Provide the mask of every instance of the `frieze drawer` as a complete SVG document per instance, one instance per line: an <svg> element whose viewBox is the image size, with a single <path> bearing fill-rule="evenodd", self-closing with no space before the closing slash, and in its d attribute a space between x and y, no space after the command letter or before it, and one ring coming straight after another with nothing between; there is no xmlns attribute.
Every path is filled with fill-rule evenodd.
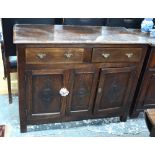
<svg viewBox="0 0 155 155"><path fill-rule="evenodd" d="M84 53L84 49L82 48L27 48L26 51L26 64L45 64L62 63L82 63L83 61Z"/></svg>
<svg viewBox="0 0 155 155"><path fill-rule="evenodd" d="M142 49L140 48L94 48L93 51L92 58L92 62L139 62L141 59L142 53Z"/></svg>

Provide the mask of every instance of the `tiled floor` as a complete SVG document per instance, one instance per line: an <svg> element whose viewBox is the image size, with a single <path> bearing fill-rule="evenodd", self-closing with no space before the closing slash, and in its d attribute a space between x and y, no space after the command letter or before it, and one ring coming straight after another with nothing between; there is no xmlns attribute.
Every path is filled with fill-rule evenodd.
<svg viewBox="0 0 155 155"><path fill-rule="evenodd" d="M145 121L142 113L138 119L128 119L127 122L120 122L118 118L100 119L87 120L70 122L61 123L57 123L41 125L28 126L28 132L26 133L20 133L19 124L18 102L18 96L13 96L13 103L11 104L8 103L8 99L7 95L0 95L0 124L5 124L7 127L7 136L14 137L35 137L33 136L42 137L111 137L115 136L128 137L148 137L149 133L145 123Z"/></svg>

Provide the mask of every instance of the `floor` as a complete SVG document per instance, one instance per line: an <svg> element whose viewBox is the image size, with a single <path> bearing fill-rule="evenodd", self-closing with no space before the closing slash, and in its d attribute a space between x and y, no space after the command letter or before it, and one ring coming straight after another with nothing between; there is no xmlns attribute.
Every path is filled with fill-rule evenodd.
<svg viewBox="0 0 155 155"><path fill-rule="evenodd" d="M20 133L19 123L18 102L18 96L14 95L13 98L13 103L11 104L8 103L8 96L6 95L0 95L0 124L3 124L7 126L7 132L6 136L9 137L148 137L149 135L148 129L147 129L144 118L142 112L140 115L137 119L128 119L125 123L119 121L119 118L115 117L116 118L99 119L87 120L70 122L60 123L55 123L49 124L28 126L28 132L26 133Z"/></svg>

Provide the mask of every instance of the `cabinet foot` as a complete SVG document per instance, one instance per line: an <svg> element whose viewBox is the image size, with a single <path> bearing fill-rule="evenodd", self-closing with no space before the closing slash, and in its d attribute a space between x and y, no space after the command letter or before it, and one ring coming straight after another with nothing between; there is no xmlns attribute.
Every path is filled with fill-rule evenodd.
<svg viewBox="0 0 155 155"><path fill-rule="evenodd" d="M126 115L124 116L120 116L120 121L122 122L126 122L127 120L127 116Z"/></svg>
<svg viewBox="0 0 155 155"><path fill-rule="evenodd" d="M26 133L27 131L27 126L25 125L21 125L20 128L20 132L22 133Z"/></svg>
<svg viewBox="0 0 155 155"><path fill-rule="evenodd" d="M9 104L12 104L12 95L9 95Z"/></svg>
<svg viewBox="0 0 155 155"><path fill-rule="evenodd" d="M150 137L155 137L155 132L150 132Z"/></svg>
<svg viewBox="0 0 155 155"><path fill-rule="evenodd" d="M139 116L139 112L137 112L130 114L129 118L130 117L132 119L137 118Z"/></svg>

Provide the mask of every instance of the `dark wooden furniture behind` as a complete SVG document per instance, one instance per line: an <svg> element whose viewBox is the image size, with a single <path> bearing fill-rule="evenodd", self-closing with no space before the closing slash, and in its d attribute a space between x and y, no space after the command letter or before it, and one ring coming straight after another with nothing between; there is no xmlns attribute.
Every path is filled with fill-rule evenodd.
<svg viewBox="0 0 155 155"><path fill-rule="evenodd" d="M0 125L0 137L4 137L5 135L5 125Z"/></svg>
<svg viewBox="0 0 155 155"><path fill-rule="evenodd" d="M152 137L155 137L155 109L148 109L146 110L145 111L145 119L148 129L150 133L151 138Z"/></svg>
<svg viewBox="0 0 155 155"><path fill-rule="evenodd" d="M20 118L21 132L27 132L27 125L36 124L77 120L92 118L113 117L115 116L120 117L120 121L126 121L134 94L144 59L148 46L140 42L137 35L130 32L124 28L113 28L74 26L26 25L16 25L14 28L14 42L17 46L18 66L19 88L19 98Z"/></svg>
<svg viewBox="0 0 155 155"><path fill-rule="evenodd" d="M63 20L63 24L66 25L78 25L93 26L102 26L106 25L106 23L107 19L105 18L64 18Z"/></svg>
<svg viewBox="0 0 155 155"><path fill-rule="evenodd" d="M120 27L131 28L140 29L141 27L141 23L144 18L64 18L63 21L63 25L78 25L95 26L103 26Z"/></svg>
<svg viewBox="0 0 155 155"><path fill-rule="evenodd" d="M155 47L153 47L150 52L149 57L147 61L147 66L146 66L144 74L141 81L140 80L140 85L139 89L138 94L131 110L131 117L137 117L139 113L140 112L146 109L155 108Z"/></svg>
<svg viewBox="0 0 155 155"><path fill-rule="evenodd" d="M55 24L55 19L49 18L2 18L2 30L3 34L2 47L2 55L4 67L4 79L7 78L8 89L9 103L12 103L12 99L11 82L11 73L17 72L17 61L16 48L14 44L13 43L13 25L16 24Z"/></svg>
<svg viewBox="0 0 155 155"><path fill-rule="evenodd" d="M121 27L119 26L123 27L130 28L140 29L141 27L141 23L144 18L108 18L106 22L106 26L117 27Z"/></svg>

